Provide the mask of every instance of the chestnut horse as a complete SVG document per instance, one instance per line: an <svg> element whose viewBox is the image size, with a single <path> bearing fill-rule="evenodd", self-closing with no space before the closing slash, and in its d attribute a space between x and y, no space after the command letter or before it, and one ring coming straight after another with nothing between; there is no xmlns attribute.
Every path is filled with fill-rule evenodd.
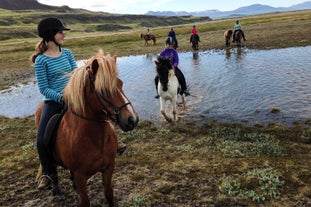
<svg viewBox="0 0 311 207"><path fill-rule="evenodd" d="M58 165L63 166L69 170L73 178L73 183L77 190L79 197L79 207L85 206L89 206L90 202L87 193L87 180L97 172L101 172L104 189L104 193L110 207L114 206L112 183L112 177L115 165L115 158L117 150L117 136L113 125L116 124L124 131L129 131L134 129L138 123L138 115L131 103L124 93L122 87L122 81L118 76L116 61L116 56L104 55L101 50L96 55L90 58L84 66L77 69L72 72L70 80L65 88L63 92L63 99L68 107L61 120L55 136L55 145L49 146L52 150L55 163L55 171ZM38 125L42 110L42 102L36 112L36 125ZM53 192L58 192L58 178L53 184Z"/></svg>
<svg viewBox="0 0 311 207"><path fill-rule="evenodd" d="M224 32L224 36L225 42L226 47L230 47L231 38L233 33L233 31L232 30L228 30Z"/></svg>
<svg viewBox="0 0 311 207"><path fill-rule="evenodd" d="M159 78L159 80L157 88L158 93L160 97L160 111L164 117L168 122L177 121L177 112L176 110L177 98L179 87L179 83L174 71L172 68L171 64L169 59L162 57L157 57L159 58L155 61L156 67L156 71ZM166 101L170 101L172 106L173 121L170 116L166 114ZM182 96L182 103L185 105L184 93Z"/></svg>
<svg viewBox="0 0 311 207"><path fill-rule="evenodd" d="M145 45L148 45L148 41L151 40L153 41L153 45L157 44L156 43L156 39L155 35L151 34L150 34L148 39L148 35L141 33L140 38L145 40Z"/></svg>

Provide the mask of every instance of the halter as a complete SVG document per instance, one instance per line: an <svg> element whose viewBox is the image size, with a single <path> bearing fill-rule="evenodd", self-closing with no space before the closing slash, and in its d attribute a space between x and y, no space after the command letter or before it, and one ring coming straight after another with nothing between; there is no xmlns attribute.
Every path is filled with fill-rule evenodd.
<svg viewBox="0 0 311 207"><path fill-rule="evenodd" d="M102 111L108 116L110 120L118 124L120 121L119 115L122 109L123 108L127 106L128 105L132 105L130 104L132 103L128 102L119 107L117 107L107 99L103 96L97 92L96 93L97 97L99 101L100 102L102 107ZM107 109L104 104L102 100L104 100L109 106L109 107L113 109L114 113L115 114L111 114Z"/></svg>
<svg viewBox="0 0 311 207"><path fill-rule="evenodd" d="M131 102L128 102L119 107L117 107L106 98L95 90L95 88L94 84L95 78L89 73L88 77L90 82L90 89L92 93L94 90L98 99L101 104L101 108L105 115L113 122L117 124L121 123L120 122L120 116L119 116L122 109L128 105L131 105ZM92 118L89 118L79 114L71 110L73 114L80 118L90 121L98 122L100 123L104 123L108 121L106 120L100 120ZM115 114L111 114L105 106L104 102L106 102L109 106L109 107L113 109L114 113ZM86 69L87 70L91 67L87 66Z"/></svg>

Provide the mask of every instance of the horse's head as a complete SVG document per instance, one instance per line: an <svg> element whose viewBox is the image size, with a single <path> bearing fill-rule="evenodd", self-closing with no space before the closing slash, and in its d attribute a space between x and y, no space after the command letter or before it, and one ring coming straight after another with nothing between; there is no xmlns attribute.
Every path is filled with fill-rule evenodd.
<svg viewBox="0 0 311 207"><path fill-rule="evenodd" d="M137 113L129 100L124 93L122 88L123 84L122 80L118 78L118 73L116 63L116 56L104 55L102 51L99 51L99 53L88 60L85 66L77 69L73 73L71 78L68 84L64 90L64 97L65 101L68 105L68 108L81 117L88 120L99 121L107 120L109 119L118 124L122 130L127 131L134 129L137 125L139 119Z"/></svg>
<svg viewBox="0 0 311 207"><path fill-rule="evenodd" d="M233 33L233 31L232 30L228 30L228 34L230 37Z"/></svg>
<svg viewBox="0 0 311 207"><path fill-rule="evenodd" d="M169 74L169 70L173 68L172 67L169 59L167 58L161 57L157 57L159 58L155 61L156 65L156 68L157 74L159 78L159 80L163 87L163 91L167 91L168 87Z"/></svg>
<svg viewBox="0 0 311 207"><path fill-rule="evenodd" d="M225 31L225 36L224 34L225 38L226 38L230 39L233 33L233 31L232 30L229 30Z"/></svg>

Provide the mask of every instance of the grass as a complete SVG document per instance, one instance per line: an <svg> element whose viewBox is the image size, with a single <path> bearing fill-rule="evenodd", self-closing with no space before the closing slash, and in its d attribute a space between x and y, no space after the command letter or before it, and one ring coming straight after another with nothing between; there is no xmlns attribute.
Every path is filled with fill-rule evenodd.
<svg viewBox="0 0 311 207"><path fill-rule="evenodd" d="M117 164L113 180L115 192L115 199L119 206L234 206L309 206L311 202L311 178L310 173L311 159L310 150L311 136L310 127L295 126L291 127L277 126L272 124L261 127L249 127L235 124L207 123L199 125L190 120L184 120L174 125L163 124L157 127L147 121L141 121L137 129L126 133L117 128L119 142L128 146L124 154L116 159ZM71 187L68 171L59 167L60 185L64 195L48 199L50 192L36 192L36 185L34 181L38 164L35 146L35 134L34 121L32 117L11 119L0 117L1 128L0 151L0 205L23 206L29 202L30 206L43 205L60 206L71 206L77 202L75 193ZM96 174L90 180L88 185L92 206L101 206L105 201L100 176Z"/></svg>

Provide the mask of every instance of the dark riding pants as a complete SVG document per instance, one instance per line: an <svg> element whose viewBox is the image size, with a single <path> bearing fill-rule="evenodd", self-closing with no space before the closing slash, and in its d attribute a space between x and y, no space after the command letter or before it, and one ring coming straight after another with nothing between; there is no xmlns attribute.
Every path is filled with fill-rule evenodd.
<svg viewBox="0 0 311 207"><path fill-rule="evenodd" d="M175 69L175 74L181 87L181 89L180 94L182 95L187 88L187 86L185 78L183 74L179 68L177 66ZM159 88L157 88L159 80L159 78L157 75L154 80L155 80L156 91L158 92L157 89Z"/></svg>
<svg viewBox="0 0 311 207"><path fill-rule="evenodd" d="M62 104L52 101L45 101L43 107L39 125L38 130L36 143L39 156L40 162L42 166L42 173L45 175L50 175L56 173L52 154L51 151L53 150L48 150L45 145L44 139L44 135L48 121L54 115L61 112L63 107Z"/></svg>

